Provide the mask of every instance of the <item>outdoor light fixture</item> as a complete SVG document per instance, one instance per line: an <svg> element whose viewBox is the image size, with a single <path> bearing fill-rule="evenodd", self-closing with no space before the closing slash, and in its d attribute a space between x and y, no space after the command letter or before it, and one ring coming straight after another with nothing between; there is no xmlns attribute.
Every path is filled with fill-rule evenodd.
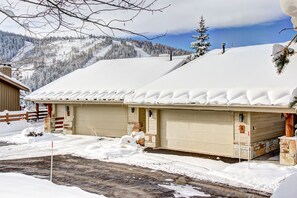
<svg viewBox="0 0 297 198"><path fill-rule="evenodd" d="M239 122L243 122L244 120L244 116L241 112L239 115Z"/></svg>
<svg viewBox="0 0 297 198"><path fill-rule="evenodd" d="M67 116L70 116L70 111L69 106L66 106L66 110Z"/></svg>
<svg viewBox="0 0 297 198"><path fill-rule="evenodd" d="M149 117L152 117L152 112L153 111L149 110Z"/></svg>
<svg viewBox="0 0 297 198"><path fill-rule="evenodd" d="M135 108L133 106L131 109L132 114L133 113L135 112Z"/></svg>

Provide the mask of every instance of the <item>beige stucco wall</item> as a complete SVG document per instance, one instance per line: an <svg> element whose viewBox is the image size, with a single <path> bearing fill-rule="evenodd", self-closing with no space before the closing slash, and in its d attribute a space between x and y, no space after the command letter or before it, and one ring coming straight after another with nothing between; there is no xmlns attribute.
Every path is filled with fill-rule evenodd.
<svg viewBox="0 0 297 198"><path fill-rule="evenodd" d="M66 105L57 104L56 106L55 104L56 112L56 117L65 117L65 107Z"/></svg>

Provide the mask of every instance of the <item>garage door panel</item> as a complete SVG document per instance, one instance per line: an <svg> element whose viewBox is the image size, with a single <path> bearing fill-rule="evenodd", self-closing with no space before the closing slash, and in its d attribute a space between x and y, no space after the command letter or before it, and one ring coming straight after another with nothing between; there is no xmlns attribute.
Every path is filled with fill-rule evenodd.
<svg viewBox="0 0 297 198"><path fill-rule="evenodd" d="M121 137L127 133L128 113L127 107L119 106L110 106L107 105L103 106L98 106L76 107L76 134L91 135L97 134L99 136Z"/></svg>
<svg viewBox="0 0 297 198"><path fill-rule="evenodd" d="M231 153L233 153L233 147L228 145L223 144L217 146L221 149L218 149L211 144L210 144L207 142L201 142L197 143L196 141L190 141L186 143L188 144L181 143L181 141L177 140L175 141L173 140L169 142L168 147L169 148L176 150L178 150L192 152L202 153L215 155L226 156L232 156ZM195 149L197 150L193 150L193 147L197 148Z"/></svg>
<svg viewBox="0 0 297 198"><path fill-rule="evenodd" d="M232 156L233 152L233 114L228 112L211 112L201 111L179 110L162 110L161 113L161 146L171 149L202 153L213 154L220 154L222 153L226 156Z"/></svg>

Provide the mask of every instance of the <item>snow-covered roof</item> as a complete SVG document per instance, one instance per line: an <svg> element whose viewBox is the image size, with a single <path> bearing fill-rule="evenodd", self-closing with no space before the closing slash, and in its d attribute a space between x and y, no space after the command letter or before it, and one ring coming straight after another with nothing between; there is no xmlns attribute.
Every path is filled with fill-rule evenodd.
<svg viewBox="0 0 297 198"><path fill-rule="evenodd" d="M26 85L19 81L0 72L0 80L2 80L22 90L26 91L30 91L30 88L26 86Z"/></svg>
<svg viewBox="0 0 297 198"><path fill-rule="evenodd" d="M185 58L184 56L174 57L172 61L169 60L169 56L164 57L150 57L125 59L103 60L99 61L92 65L83 69L79 69L35 91L25 98L26 100L39 101L59 101L63 100L72 101L107 101L122 101L126 95L132 94L137 89L157 79L171 71L181 66Z"/></svg>
<svg viewBox="0 0 297 198"><path fill-rule="evenodd" d="M272 60L272 55L273 44L243 47L227 49L226 54L221 54L221 50L214 50L174 71L166 75L136 91L133 95L125 98L125 103L152 104L183 104L224 106L239 105L287 106L292 98L295 94L297 86L297 54L290 58L290 63L281 75L277 74L276 69ZM297 47L295 44L295 51Z"/></svg>

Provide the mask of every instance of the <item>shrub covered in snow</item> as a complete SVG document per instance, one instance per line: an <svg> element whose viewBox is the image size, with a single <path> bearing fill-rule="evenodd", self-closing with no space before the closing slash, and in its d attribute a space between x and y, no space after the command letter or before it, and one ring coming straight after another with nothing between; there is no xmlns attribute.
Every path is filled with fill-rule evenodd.
<svg viewBox="0 0 297 198"><path fill-rule="evenodd" d="M43 134L43 128L39 127L29 127L31 128L27 128L22 131L21 134L28 137L33 136L33 137L42 136Z"/></svg>

